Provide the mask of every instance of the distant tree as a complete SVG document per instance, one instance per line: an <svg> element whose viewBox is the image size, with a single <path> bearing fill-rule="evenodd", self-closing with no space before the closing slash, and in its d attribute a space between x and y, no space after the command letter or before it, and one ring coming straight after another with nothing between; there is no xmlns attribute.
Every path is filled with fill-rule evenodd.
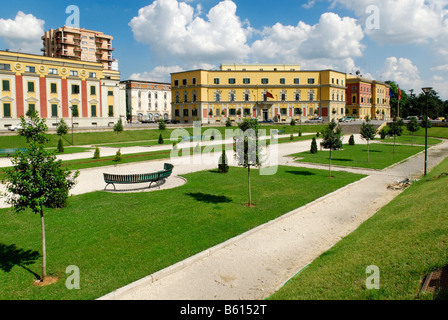
<svg viewBox="0 0 448 320"><path fill-rule="evenodd" d="M64 135L68 133L68 126L64 120L65 119L61 119L57 127L57 134L60 136Z"/></svg>
<svg viewBox="0 0 448 320"><path fill-rule="evenodd" d="M227 127L231 127L232 125L230 118L227 118L225 125Z"/></svg>
<svg viewBox="0 0 448 320"><path fill-rule="evenodd" d="M402 132L403 120L402 120L397 117L395 117L393 121L389 125L388 135L394 138L393 151L394 154L395 152L396 138L397 136L401 136Z"/></svg>
<svg viewBox="0 0 448 320"><path fill-rule="evenodd" d="M166 130L166 123L164 119L160 119L158 123L158 127L160 131L162 131Z"/></svg>
<svg viewBox="0 0 448 320"><path fill-rule="evenodd" d="M364 122L361 126L360 131L361 136L367 143L367 162L370 162L369 153L369 142L372 140L374 140L376 134L376 130L373 125L373 123L372 125L369 119L368 120Z"/></svg>
<svg viewBox="0 0 448 320"><path fill-rule="evenodd" d="M160 134L158 140L158 144L164 144L164 142L162 134Z"/></svg>
<svg viewBox="0 0 448 320"><path fill-rule="evenodd" d="M314 136L311 143L311 147L310 150L311 154L316 154L318 151L316 139Z"/></svg>
<svg viewBox="0 0 448 320"><path fill-rule="evenodd" d="M43 259L42 264L42 274L41 281L43 282L47 276L46 267L46 244L44 214L44 207L51 208L61 208L67 205L68 194L70 189L75 185L75 181L79 174L79 172L72 173L68 170L63 168L60 160L56 160L56 156L48 152L45 148L48 139L45 133L48 129L45 123L45 119L40 119L37 112L31 115L29 125L22 115L21 122L22 129L19 130L19 135L25 137L29 149L26 153L18 151L12 160L13 167L5 169L6 178L4 182L6 185L6 202L12 205L15 211L20 212L28 208L35 214L39 214L41 222L42 244Z"/></svg>
<svg viewBox="0 0 448 320"><path fill-rule="evenodd" d="M115 162L120 162L122 161L122 157L121 150L120 148L116 153L115 158L112 160Z"/></svg>
<svg viewBox="0 0 448 320"><path fill-rule="evenodd" d="M418 131L420 127L419 125L416 117L411 117L411 118L407 124L406 126L408 131L411 132L412 142L413 145L413 139L414 133Z"/></svg>
<svg viewBox="0 0 448 320"><path fill-rule="evenodd" d="M115 125L114 124L113 130L117 135L117 142L119 139L119 134L124 131L123 124L121 119L121 117Z"/></svg>
<svg viewBox="0 0 448 320"><path fill-rule="evenodd" d="M356 144L355 143L354 135L351 135L348 142L350 143L348 144L352 146Z"/></svg>
<svg viewBox="0 0 448 320"><path fill-rule="evenodd" d="M98 146L96 146L94 154L93 159L100 159L100 150Z"/></svg>
<svg viewBox="0 0 448 320"><path fill-rule="evenodd" d="M329 149L329 176L331 179L331 163L332 151L335 150L339 150L342 146L342 139L341 141L342 132L337 123L336 123L333 118L332 120L324 130L322 133L323 137L322 145L325 149Z"/></svg>
<svg viewBox="0 0 448 320"><path fill-rule="evenodd" d="M290 124L291 126L295 126L296 124L296 122L294 118L292 118Z"/></svg>
<svg viewBox="0 0 448 320"><path fill-rule="evenodd" d="M251 167L260 167L262 163L260 146L259 145L259 139L258 135L259 125L257 119L252 119L244 118L242 122L239 124L239 128L243 134L237 135L236 140L236 150L235 157L238 165L242 166L248 170L248 191L249 199L248 206L251 207L252 205L251 191L250 178L250 171Z"/></svg>

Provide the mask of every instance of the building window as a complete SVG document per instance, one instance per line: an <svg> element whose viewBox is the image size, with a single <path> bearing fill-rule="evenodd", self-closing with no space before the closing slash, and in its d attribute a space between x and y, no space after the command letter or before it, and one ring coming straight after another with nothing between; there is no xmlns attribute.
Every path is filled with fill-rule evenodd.
<svg viewBox="0 0 448 320"><path fill-rule="evenodd" d="M25 68L25 72L30 73L35 73L35 67L31 66L26 66Z"/></svg>
<svg viewBox="0 0 448 320"><path fill-rule="evenodd" d="M282 116L286 116L287 114L287 108L281 108L281 114Z"/></svg>
<svg viewBox="0 0 448 320"><path fill-rule="evenodd" d="M215 102L220 102L221 100L221 95L219 91L216 91L214 95L215 97Z"/></svg>
<svg viewBox="0 0 448 320"><path fill-rule="evenodd" d="M53 117L57 117L58 115L58 105L56 104L51 104L51 116Z"/></svg>
<svg viewBox="0 0 448 320"><path fill-rule="evenodd" d="M268 84L269 83L268 78L262 78L262 84Z"/></svg>
<svg viewBox="0 0 448 320"><path fill-rule="evenodd" d="M300 79L299 78L295 78L294 80L294 84L300 84Z"/></svg>
<svg viewBox="0 0 448 320"><path fill-rule="evenodd" d="M108 108L108 115L109 117L113 117L114 115L114 107L113 105L109 105Z"/></svg>
<svg viewBox="0 0 448 320"><path fill-rule="evenodd" d="M198 111L196 108L192 110L192 116L194 117L198 115Z"/></svg>
<svg viewBox="0 0 448 320"><path fill-rule="evenodd" d="M27 83L28 91L29 92L35 92L35 89L34 82L29 82Z"/></svg>
<svg viewBox="0 0 448 320"><path fill-rule="evenodd" d="M30 115L35 113L36 109L35 111L35 104L29 104L28 107L28 113L26 114L30 114Z"/></svg>
<svg viewBox="0 0 448 320"><path fill-rule="evenodd" d="M78 85L72 85L72 94L79 94L80 92L80 86Z"/></svg>
<svg viewBox="0 0 448 320"><path fill-rule="evenodd" d="M57 84L55 83L51 83L50 86L50 93L55 94L57 93Z"/></svg>
<svg viewBox="0 0 448 320"><path fill-rule="evenodd" d="M175 111L175 116L178 117L179 117L180 112L179 111L177 108Z"/></svg>
<svg viewBox="0 0 448 320"><path fill-rule="evenodd" d="M9 64L0 64L0 70L9 70L10 72L11 68L11 65Z"/></svg>
<svg viewBox="0 0 448 320"><path fill-rule="evenodd" d="M297 115L301 115L302 113L300 108L295 108L294 110L294 114Z"/></svg>
<svg viewBox="0 0 448 320"><path fill-rule="evenodd" d="M295 101L300 101L300 93L297 93L296 91L295 96Z"/></svg>
<svg viewBox="0 0 448 320"><path fill-rule="evenodd" d="M229 109L229 112L230 116L235 116L236 114L236 109Z"/></svg>
<svg viewBox="0 0 448 320"><path fill-rule="evenodd" d="M218 78L214 78L214 84L220 84L220 79Z"/></svg>
<svg viewBox="0 0 448 320"><path fill-rule="evenodd" d="M195 85L196 85L196 78L192 78L192 84Z"/></svg>
<svg viewBox="0 0 448 320"><path fill-rule="evenodd" d="M89 78L96 78L97 77L96 73L92 72L89 72Z"/></svg>
<svg viewBox="0 0 448 320"><path fill-rule="evenodd" d="M182 83L185 87L187 84L187 79L183 79L182 82Z"/></svg>
<svg viewBox="0 0 448 320"><path fill-rule="evenodd" d="M218 117L221 115L220 110L221 109L216 109L215 112L215 116Z"/></svg>
<svg viewBox="0 0 448 320"><path fill-rule="evenodd" d="M184 99L183 100L184 102L188 102L188 93L186 92L184 92Z"/></svg>
<svg viewBox="0 0 448 320"><path fill-rule="evenodd" d="M49 69L48 74L57 75L58 73L58 69L50 68Z"/></svg>
<svg viewBox="0 0 448 320"><path fill-rule="evenodd" d="M73 117L77 117L79 116L78 105L72 105L71 109L72 111L72 115Z"/></svg>
<svg viewBox="0 0 448 320"><path fill-rule="evenodd" d="M91 117L97 117L97 109L96 105L91 105Z"/></svg>
<svg viewBox="0 0 448 320"><path fill-rule="evenodd" d="M286 84L286 79L285 78L281 78L280 80L280 84Z"/></svg>
<svg viewBox="0 0 448 320"><path fill-rule="evenodd" d="M174 81L174 86L179 86L179 81L177 80Z"/></svg>
<svg viewBox="0 0 448 320"><path fill-rule="evenodd" d="M9 103L4 103L3 106L3 114L4 118L10 118L11 116L11 104Z"/></svg>
<svg viewBox="0 0 448 320"><path fill-rule="evenodd" d="M197 95L196 91L193 91L192 96L192 102L196 102L197 100Z"/></svg>
<svg viewBox="0 0 448 320"><path fill-rule="evenodd" d="M189 115L189 110L188 109L184 109L183 112L184 117L188 117Z"/></svg>
<svg viewBox="0 0 448 320"><path fill-rule="evenodd" d="M96 87L95 86L91 86L90 89L90 94L92 95L96 95Z"/></svg>
<svg viewBox="0 0 448 320"><path fill-rule="evenodd" d="M9 80L2 80L2 90L5 91L10 91L10 84Z"/></svg>
<svg viewBox="0 0 448 320"><path fill-rule="evenodd" d="M284 93L281 93L281 99L282 101L286 101L286 93L282 92Z"/></svg>
<svg viewBox="0 0 448 320"><path fill-rule="evenodd" d="M352 99L352 103L355 104L356 104L356 96L353 96Z"/></svg>
<svg viewBox="0 0 448 320"><path fill-rule="evenodd" d="M108 96L114 96L114 92L112 91L108 91Z"/></svg>
<svg viewBox="0 0 448 320"><path fill-rule="evenodd" d="M78 71L74 70L70 70L70 76L72 76L77 77L78 75Z"/></svg>
<svg viewBox="0 0 448 320"><path fill-rule="evenodd" d="M313 78L309 78L308 80L308 84L314 84L315 83L315 79Z"/></svg>
<svg viewBox="0 0 448 320"><path fill-rule="evenodd" d="M244 96L244 101L246 102L250 101L250 94L249 93L245 93Z"/></svg>
<svg viewBox="0 0 448 320"><path fill-rule="evenodd" d="M235 78L229 78L228 83L231 84L235 84L236 82Z"/></svg>
<svg viewBox="0 0 448 320"><path fill-rule="evenodd" d="M250 84L250 78L244 78L243 80L243 84Z"/></svg>
<svg viewBox="0 0 448 320"><path fill-rule="evenodd" d="M176 92L175 97L175 103L179 103L180 101L180 96L178 92Z"/></svg>

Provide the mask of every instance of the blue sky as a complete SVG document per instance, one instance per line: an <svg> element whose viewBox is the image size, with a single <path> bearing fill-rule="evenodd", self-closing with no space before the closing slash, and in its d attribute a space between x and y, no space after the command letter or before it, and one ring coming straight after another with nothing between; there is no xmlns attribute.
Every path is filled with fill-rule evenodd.
<svg viewBox="0 0 448 320"><path fill-rule="evenodd" d="M41 46L40 37L43 31L64 25L68 16L65 12L68 5L76 5L80 10L80 27L101 31L114 37L114 56L118 61L123 80L132 78L168 82L170 72L199 68L218 68L221 63L288 63L301 64L303 69L334 69L348 73L360 70L364 77L385 81L390 80L397 81L404 90L412 89L418 93L422 86L433 86L443 99L448 99L448 0L309 0L305 1L287 0L183 0L168 0L50 1L24 0L3 2L0 14L0 49L20 50L26 52L38 53ZM366 10L372 4L375 11ZM372 30L372 22L377 23Z"/></svg>

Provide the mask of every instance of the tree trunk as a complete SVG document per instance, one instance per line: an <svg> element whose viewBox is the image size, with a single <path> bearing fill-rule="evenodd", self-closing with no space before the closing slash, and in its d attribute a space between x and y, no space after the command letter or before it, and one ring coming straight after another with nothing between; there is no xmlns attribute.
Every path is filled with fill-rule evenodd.
<svg viewBox="0 0 448 320"><path fill-rule="evenodd" d="M396 137L394 134L394 142L393 149L393 153L395 153L395 141Z"/></svg>
<svg viewBox="0 0 448 320"><path fill-rule="evenodd" d="M250 166L248 166L248 187L249 203L249 209L251 206L251 192L250 177Z"/></svg>
<svg viewBox="0 0 448 320"><path fill-rule="evenodd" d="M369 163L370 162L369 157L369 140L367 140L367 162Z"/></svg>
<svg viewBox="0 0 448 320"><path fill-rule="evenodd" d="M331 178L331 147L330 149L329 164L329 178Z"/></svg>
<svg viewBox="0 0 448 320"><path fill-rule="evenodd" d="M47 274L46 273L46 252L45 233L45 229L44 216L43 209L42 205L40 210L41 222L42 240L42 250L43 254L42 267L42 281L44 280Z"/></svg>

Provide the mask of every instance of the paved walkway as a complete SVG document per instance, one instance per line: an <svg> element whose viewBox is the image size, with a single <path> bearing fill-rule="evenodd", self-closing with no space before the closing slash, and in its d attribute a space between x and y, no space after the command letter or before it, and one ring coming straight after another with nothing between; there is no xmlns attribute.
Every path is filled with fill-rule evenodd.
<svg viewBox="0 0 448 320"><path fill-rule="evenodd" d="M387 188L388 185L407 178L417 178L423 174L424 152L406 161L382 171L344 168L333 169L368 174L368 177L336 191L303 207L297 209L279 218L214 247L100 298L104 300L115 299L130 300L257 300L266 298L276 291L290 278L341 239L353 231L363 222L400 193ZM430 149L428 168L432 168L448 156L448 141ZM279 145L280 156L309 149L310 142L306 141ZM304 167L309 165L297 163L288 158L281 157L280 164ZM326 166L312 166L328 170Z"/></svg>

